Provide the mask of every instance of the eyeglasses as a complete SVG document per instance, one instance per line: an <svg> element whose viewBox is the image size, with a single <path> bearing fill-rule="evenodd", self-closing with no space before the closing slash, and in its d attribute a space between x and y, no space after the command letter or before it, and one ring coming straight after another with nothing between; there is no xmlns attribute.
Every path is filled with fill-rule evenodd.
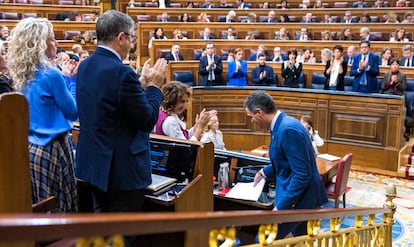
<svg viewBox="0 0 414 247"><path fill-rule="evenodd" d="M124 34L131 37L132 39L131 40L134 44L136 41L137 37L138 36L134 35L124 32Z"/></svg>

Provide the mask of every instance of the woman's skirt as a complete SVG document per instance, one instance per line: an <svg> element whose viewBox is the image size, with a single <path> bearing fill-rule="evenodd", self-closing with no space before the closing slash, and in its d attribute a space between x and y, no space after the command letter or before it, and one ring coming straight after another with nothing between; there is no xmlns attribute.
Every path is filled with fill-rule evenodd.
<svg viewBox="0 0 414 247"><path fill-rule="evenodd" d="M78 201L76 180L74 172L75 166L75 161L72 146L73 148L72 140L69 133L63 133L55 138L52 142L45 146L40 146L29 142L29 154L32 185L32 202L36 203L45 199L51 196L56 196L58 203L56 212L74 212L78 211Z"/></svg>

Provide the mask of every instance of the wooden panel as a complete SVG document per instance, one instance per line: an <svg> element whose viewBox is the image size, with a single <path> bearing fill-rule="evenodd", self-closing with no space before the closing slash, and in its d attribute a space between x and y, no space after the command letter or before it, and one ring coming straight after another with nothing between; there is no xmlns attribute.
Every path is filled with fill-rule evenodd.
<svg viewBox="0 0 414 247"><path fill-rule="evenodd" d="M354 153L354 163L363 166L397 171L398 161L398 153L404 143L402 139L404 113L404 97L372 95L344 92L335 92L305 89L294 89L286 90L282 88L274 88L266 87L265 90L273 96L278 108L297 118L304 114L311 115L315 122L316 128L326 144L320 148L320 152L327 152L341 157L345 154L350 152ZM194 99L192 106L194 113L199 112L203 106L209 109L217 109L226 146L230 150L250 150L258 146L269 143L269 131L260 129L249 121L242 107L245 98L252 92L261 87L233 89L224 87L216 88L210 88L194 87L193 91ZM220 101L224 94L233 99L228 101ZM203 100L208 98L208 102ZM194 119L194 115L189 118Z"/></svg>

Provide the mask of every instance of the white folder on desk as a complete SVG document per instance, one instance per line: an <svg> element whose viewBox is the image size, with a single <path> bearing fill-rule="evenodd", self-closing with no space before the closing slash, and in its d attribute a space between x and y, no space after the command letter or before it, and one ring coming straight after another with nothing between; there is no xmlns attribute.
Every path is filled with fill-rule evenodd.
<svg viewBox="0 0 414 247"><path fill-rule="evenodd" d="M319 158L320 158L330 161L334 161L342 159L340 157L328 154L320 154L316 156Z"/></svg>
<svg viewBox="0 0 414 247"><path fill-rule="evenodd" d="M259 198L263 190L265 183L265 179L262 179L254 188L253 186L253 182L249 183L242 183L240 182L235 185L225 196L225 197L244 200L254 201L258 201Z"/></svg>
<svg viewBox="0 0 414 247"><path fill-rule="evenodd" d="M146 188L152 191L157 191L170 185L173 184L177 181L177 179L160 175L155 174L151 174L152 180L152 184Z"/></svg>

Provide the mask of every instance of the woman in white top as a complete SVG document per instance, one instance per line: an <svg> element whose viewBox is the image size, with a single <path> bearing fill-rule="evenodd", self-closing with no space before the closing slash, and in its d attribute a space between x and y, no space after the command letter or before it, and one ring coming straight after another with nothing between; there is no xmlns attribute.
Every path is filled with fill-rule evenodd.
<svg viewBox="0 0 414 247"><path fill-rule="evenodd" d="M152 48L152 41L155 39L166 40L168 39L165 35L162 27L156 27L154 31L154 34L149 41L148 46L148 48Z"/></svg>
<svg viewBox="0 0 414 247"><path fill-rule="evenodd" d="M322 138L318 135L318 131L313 129L313 123L311 117L308 115L303 115L300 120L300 121L305 128L308 132L312 142L312 145L315 151L315 154L319 154L317 147L320 147L324 145L324 142Z"/></svg>
<svg viewBox="0 0 414 247"><path fill-rule="evenodd" d="M340 45L336 45L333 50L333 59L329 60L326 62L324 74L326 78L326 80L324 88L326 90L333 90L344 91L344 78L347 72L347 63L348 62L344 61L343 54L343 47Z"/></svg>
<svg viewBox="0 0 414 247"><path fill-rule="evenodd" d="M221 131L219 129L219 121L217 116L213 116L208 124L208 131L204 133L200 141L204 143L208 143L212 142L214 144L214 148L216 149L220 149L225 150L225 145L223 139L223 135Z"/></svg>
<svg viewBox="0 0 414 247"><path fill-rule="evenodd" d="M200 113L196 115L195 124L191 129L187 130L185 121L187 107L190 95L189 88L187 85L178 81L173 81L165 85L161 88L164 98L162 104L162 108L159 112L159 117L155 127L155 133L158 134L183 139L187 139L195 141L200 141L204 128L206 127L212 116L216 115L216 110L208 111L204 108Z"/></svg>

